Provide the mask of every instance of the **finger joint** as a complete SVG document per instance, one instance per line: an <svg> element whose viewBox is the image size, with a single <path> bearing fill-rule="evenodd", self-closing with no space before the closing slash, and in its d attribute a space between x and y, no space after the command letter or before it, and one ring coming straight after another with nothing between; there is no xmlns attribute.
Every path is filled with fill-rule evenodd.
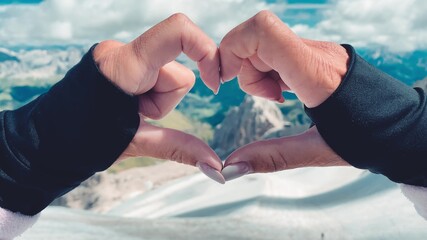
<svg viewBox="0 0 427 240"><path fill-rule="evenodd" d="M264 34L267 32L273 31L276 27L278 22L278 19L276 15L270 11L266 10L263 10L256 14L253 19L253 25L256 32L260 34Z"/></svg>

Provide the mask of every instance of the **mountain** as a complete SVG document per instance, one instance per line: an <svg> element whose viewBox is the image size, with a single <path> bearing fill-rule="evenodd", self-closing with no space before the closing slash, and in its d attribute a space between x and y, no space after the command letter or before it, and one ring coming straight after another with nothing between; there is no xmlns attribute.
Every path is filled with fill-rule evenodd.
<svg viewBox="0 0 427 240"><path fill-rule="evenodd" d="M116 163L106 171L98 173L85 181L72 191L60 197L51 204L54 206L62 206L77 209L83 209L98 212L104 212L109 210L114 206L127 199L134 196L135 192L142 193L174 179L195 173L198 169L194 167L149 157L135 157ZM212 129L209 125L187 117L178 111L174 110L162 119L156 121L146 120L151 124L161 127L176 129L193 135L205 141L211 140L213 135Z"/></svg>
<svg viewBox="0 0 427 240"><path fill-rule="evenodd" d="M361 49L357 51L363 58L374 66L387 73L399 80L409 85L413 85L416 81L424 78L427 74L427 50L418 50L413 52L407 53L391 53L387 51L380 49L375 50L367 49Z"/></svg>
<svg viewBox="0 0 427 240"><path fill-rule="evenodd" d="M230 153L239 147L254 141L263 139L263 136L272 129L282 129L291 124L286 121L281 111L274 102L260 98L246 95L240 106L230 108L222 122L216 126L213 138L210 145L217 153L221 157L225 157Z"/></svg>
<svg viewBox="0 0 427 240"><path fill-rule="evenodd" d="M67 71L79 61L88 48L81 46L60 46L32 47L0 48L0 72L0 109L11 109L19 107L45 91L53 84L60 80ZM225 83L221 86L221 90L217 96L213 97L212 92L202 83L198 70L194 70L197 80L188 97L184 98L178 109L189 117L208 123L214 127L222 122L230 107L239 106L245 97L245 93L241 91L236 80ZM402 54L391 53L383 50L358 49L358 53L370 63L409 85L427 76L427 51L418 51ZM304 117L299 110L297 116L301 122L305 122ZM184 61L182 62L194 68L194 64L190 64ZM14 86L19 88L13 90Z"/></svg>
<svg viewBox="0 0 427 240"><path fill-rule="evenodd" d="M7 54L9 58L17 59L14 61L0 61L0 78L17 80L34 79L40 80L38 83L47 84L51 84L54 82L45 82L51 78L63 75L73 66L79 61L85 52L84 48L71 47L64 49L53 49L45 48L26 50L22 49L18 51L14 51L5 49L0 49L0 53ZM27 82L27 85L34 85L34 82ZM22 82L17 81L22 84Z"/></svg>
<svg viewBox="0 0 427 240"><path fill-rule="evenodd" d="M190 113L190 117L194 116L193 112L196 111L199 113L196 117L198 119L208 123L213 126L215 126L223 121L225 115L231 107L240 105L245 97L245 93L240 88L236 80L231 81L221 84L219 93L213 97L212 91L206 87L200 77L200 74L198 70L194 70L196 77L196 82L194 86L190 91L190 95L187 95L178 106L177 109L184 112L185 114ZM193 102L190 108L186 106L189 101ZM216 110L213 113L212 110Z"/></svg>
<svg viewBox="0 0 427 240"><path fill-rule="evenodd" d="M74 209L89 210L92 212L107 212L124 201L130 199L135 196L159 187L173 180L197 173L198 169L194 167L170 161L157 161L149 166L143 167L135 167L115 173L107 171L96 174L84 182L78 187L72 191L54 201L50 206L62 206ZM132 160L130 158L125 161Z"/></svg>
<svg viewBox="0 0 427 240"><path fill-rule="evenodd" d="M393 183L383 176L369 173L350 167L329 167L297 169L268 174L254 174L220 185L200 173L172 181L163 186L141 194L136 189L134 197L118 205L110 211L104 214L54 207L50 207L44 211L36 225L16 240L54 240L58 239L69 240L79 239L104 240L138 240L142 239L159 240L168 239L181 240L196 239L213 240L222 239L245 240L270 240L285 239L304 240L308 239L331 240L375 240L379 239L396 240L404 239L423 240L427 234L426 221L418 216L411 202L404 197L397 184Z"/></svg>
<svg viewBox="0 0 427 240"><path fill-rule="evenodd" d="M43 213L38 223L17 240L84 239L154 239L237 239L269 239L424 239L427 234L426 222L416 214L412 204L401 193L398 186L384 177L349 167L315 168L298 169L269 174L254 174L220 185L199 174L194 174L168 182L169 177L181 172L177 166L154 165L150 168L121 170L114 174L106 173L95 176L57 204L108 212L103 214L52 206ZM191 126L196 129L193 133L206 140L211 138L210 126L216 127L211 144L221 156L226 156L230 151L251 141L294 134L304 130L308 122L298 101L288 101L287 105L277 105L269 101L247 96L239 89L237 81L232 81L223 85L219 95L212 98L212 93L200 82L199 73L195 71L198 80L191 92L178 107L179 111L189 118L184 121L181 115L173 120L173 124ZM68 48L30 48L10 50L7 54L20 60L0 61L0 109L13 108L24 104L45 91L76 63L85 52L83 48L72 47ZM410 84L427 76L425 60L426 52L416 52L402 55L378 51L364 50L360 54L370 62L406 83ZM164 176L165 184L159 187L155 182ZM129 161L131 166L136 161Z"/></svg>
<svg viewBox="0 0 427 240"><path fill-rule="evenodd" d="M83 47L68 47L64 48L30 48L10 49L0 48L0 110L9 109L14 109L19 107L48 90L51 86L62 78L68 70L80 60L85 51Z"/></svg>
<svg viewBox="0 0 427 240"><path fill-rule="evenodd" d="M12 51L6 49L0 48L0 62L12 61L13 62L19 62L20 60L15 56L14 56L13 52L10 52Z"/></svg>
<svg viewBox="0 0 427 240"><path fill-rule="evenodd" d="M427 50L420 50L409 53L394 53L386 51L382 49L358 49L357 53L363 57L367 61L374 66L408 85L412 85L418 80L427 76ZM216 115L208 114L207 116L199 115L199 119L205 121L214 126L222 122L226 114L231 107L239 106L245 97L245 93L240 89L237 81L233 80L222 85L219 94L213 98L209 100L209 104L216 103L220 103L220 108L217 107ZM212 92L206 87L204 85L199 76L199 72L195 70L197 81L191 92L192 93L202 98L209 98L212 96ZM307 122L307 117L300 111L293 113L298 115L299 121L304 124ZM295 99L295 95L286 93L285 94L287 98ZM197 108L199 112L204 112L203 108ZM185 107L181 109L185 111ZM184 97L184 103L186 100Z"/></svg>

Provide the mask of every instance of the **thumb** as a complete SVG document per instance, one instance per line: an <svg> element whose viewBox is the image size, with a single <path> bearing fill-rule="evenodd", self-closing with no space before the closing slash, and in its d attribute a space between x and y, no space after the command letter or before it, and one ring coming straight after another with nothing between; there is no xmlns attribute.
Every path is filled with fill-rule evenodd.
<svg viewBox="0 0 427 240"><path fill-rule="evenodd" d="M217 155L206 143L194 136L177 130L158 127L150 124L141 119L141 122L138 130L134 138L122 156L148 156L161 159L170 160L189 165L196 166L210 178L220 183L226 183L220 172L222 169L222 163Z"/></svg>
<svg viewBox="0 0 427 240"><path fill-rule="evenodd" d="M226 160L222 173L226 181L234 179L250 173L263 173L280 171L284 170L304 167L327 166L343 166L348 164L335 153L325 142L318 132L315 126L299 135L275 139L266 140L252 143L242 147L233 152Z"/></svg>

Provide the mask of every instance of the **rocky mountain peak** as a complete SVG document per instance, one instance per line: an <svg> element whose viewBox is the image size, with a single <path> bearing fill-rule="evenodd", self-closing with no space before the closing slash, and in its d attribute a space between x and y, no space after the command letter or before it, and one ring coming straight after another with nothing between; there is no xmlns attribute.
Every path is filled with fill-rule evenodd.
<svg viewBox="0 0 427 240"><path fill-rule="evenodd" d="M272 129L282 128L289 124L285 119L282 113L275 103L264 99L247 95L242 103L239 107L234 107L230 109L222 123L216 127L211 145L220 157L224 157L239 147L254 141L262 139L265 133Z"/></svg>

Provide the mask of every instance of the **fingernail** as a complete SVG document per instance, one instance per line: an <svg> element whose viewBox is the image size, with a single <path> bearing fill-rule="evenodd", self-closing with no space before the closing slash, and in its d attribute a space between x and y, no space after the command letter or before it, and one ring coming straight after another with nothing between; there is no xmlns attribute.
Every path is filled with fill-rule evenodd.
<svg viewBox="0 0 427 240"><path fill-rule="evenodd" d="M196 165L199 169L202 172L207 176L213 180L221 184L225 184L225 180L222 174L217 170L213 168L207 164L202 162L198 162Z"/></svg>
<svg viewBox="0 0 427 240"><path fill-rule="evenodd" d="M225 180L225 181L229 181L240 177L253 172L252 168L251 167L248 163L242 162L234 164L232 164L227 166L223 169L221 173Z"/></svg>
<svg viewBox="0 0 427 240"><path fill-rule="evenodd" d="M215 90L217 91L214 91L214 95L217 95L219 93L220 89L222 83L221 83L217 86L219 87Z"/></svg>
<svg viewBox="0 0 427 240"><path fill-rule="evenodd" d="M263 97L271 101L279 103L283 103L285 100L283 96L278 97L280 98L272 97Z"/></svg>
<svg viewBox="0 0 427 240"><path fill-rule="evenodd" d="M281 95L280 99L277 100L278 103L284 103L285 101L284 97L282 96Z"/></svg>

